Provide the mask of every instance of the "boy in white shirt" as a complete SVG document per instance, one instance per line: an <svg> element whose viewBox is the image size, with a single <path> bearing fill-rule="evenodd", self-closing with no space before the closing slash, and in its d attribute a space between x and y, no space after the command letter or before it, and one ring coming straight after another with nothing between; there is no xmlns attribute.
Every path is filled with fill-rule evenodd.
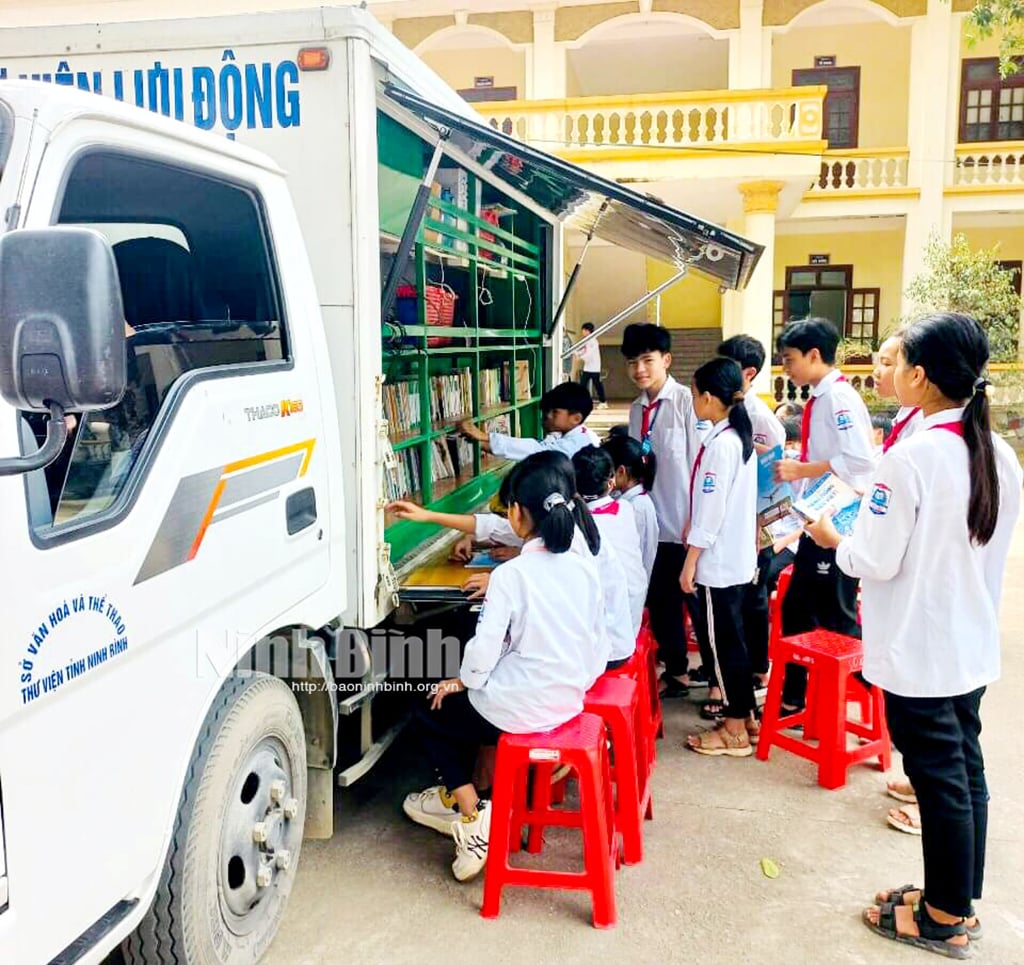
<svg viewBox="0 0 1024 965"><path fill-rule="evenodd" d="M578 383L569 381L556 385L541 396L540 405L546 435L543 440L515 437L497 432L485 432L473 424L472 420L464 420L458 424L458 430L464 437L477 441L483 450L501 458L519 460L540 451L549 450L560 452L570 458L581 448L600 445L598 438L584 424L593 407L589 392Z"/></svg>
<svg viewBox="0 0 1024 965"><path fill-rule="evenodd" d="M783 459L775 464L776 477L783 481L804 481L808 486L830 471L860 493L868 490L875 463L870 417L864 402L834 364L840 335L828 319L811 318L789 323L778 338L778 346L786 373L797 386L810 385L811 391L802 415L800 460ZM801 538L792 580L781 610L784 635L792 635L820 628L860 638L857 604L858 581L837 568L834 550L819 547L806 535ZM794 665L787 667L782 709L789 714L803 707L806 688L806 671Z"/></svg>
<svg viewBox="0 0 1024 965"><path fill-rule="evenodd" d="M602 370L600 348L597 338L591 338L586 344L574 351L574 355L582 360L582 369L581 384L589 393L591 383L597 395L599 408L607 408L605 392L601 379ZM591 323L584 323L581 328L583 338L592 335L596 327Z"/></svg>
<svg viewBox="0 0 1024 965"><path fill-rule="evenodd" d="M690 468L699 444L696 420L690 388L676 381L669 373L672 360L670 335L666 329L652 324L630 324L623 332L622 350L630 379L642 394L630 405L629 434L657 457L658 471L650 495L654 503L659 525L659 544L650 581L647 602L653 633L666 666L664 696L681 696L687 694L690 682L683 605L687 607L693 618L696 614L696 597L692 594L683 594L679 581L686 553L683 535L689 521Z"/></svg>

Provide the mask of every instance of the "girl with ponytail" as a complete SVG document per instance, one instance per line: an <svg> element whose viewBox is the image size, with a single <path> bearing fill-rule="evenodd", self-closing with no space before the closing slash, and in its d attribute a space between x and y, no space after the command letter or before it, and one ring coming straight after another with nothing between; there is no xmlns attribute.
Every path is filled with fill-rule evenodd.
<svg viewBox="0 0 1024 965"><path fill-rule="evenodd" d="M744 632L743 605L747 588L755 577L757 546L756 525L757 473L751 422L744 403L742 370L735 360L719 357L709 361L695 371L691 387L695 417L713 424L698 451L690 474L690 526L685 538L688 548L680 580L683 593L698 593L697 633L705 666L713 669L716 684L700 712L705 719L725 718L717 729L689 736L687 745L698 754L743 757L753 754L748 732L755 730L753 675Z"/></svg>
<svg viewBox="0 0 1024 965"><path fill-rule="evenodd" d="M605 668L610 650L604 623L603 598L598 574L587 546L570 551L577 539L577 509L570 461L562 454L547 452L526 458L515 468L508 487L508 523L523 543L521 553L491 573L475 634L465 648L459 676L437 685L428 710L422 710L420 731L439 783L407 797L402 807L413 821L455 838L454 876L462 882L477 875L486 863L491 816L488 801L480 799L472 776L480 747L494 745L501 733L547 732L581 713L585 694Z"/></svg>
<svg viewBox="0 0 1024 965"><path fill-rule="evenodd" d="M837 564L848 575L862 578L863 608L864 678L884 690L889 728L916 794L920 812L925 878L923 886L881 891L863 917L868 927L884 937L962 959L970 955L969 943L981 934L973 903L982 896L988 796L979 741L981 700L987 686L1000 676L998 611L1004 568L1020 506L1022 473L1013 451L991 431L985 367L990 353L984 329L973 317L943 312L922 318L904 332L892 380L901 405L920 408L923 419L916 433L883 455L851 537L841 539L827 518L808 530L818 545L835 547Z"/></svg>

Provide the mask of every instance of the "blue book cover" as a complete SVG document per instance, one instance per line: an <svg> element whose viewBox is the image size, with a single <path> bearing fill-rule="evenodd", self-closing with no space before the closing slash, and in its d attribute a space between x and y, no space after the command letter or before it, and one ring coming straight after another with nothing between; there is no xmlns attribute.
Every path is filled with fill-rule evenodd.
<svg viewBox="0 0 1024 965"><path fill-rule="evenodd" d="M793 489L788 482L780 482L775 479L774 464L784 458L783 446L777 446L758 455L758 489L757 512L760 514L787 499L793 499Z"/></svg>
<svg viewBox="0 0 1024 965"><path fill-rule="evenodd" d="M860 509L861 498L859 494L832 473L826 473L811 486L800 499L793 504L793 510L808 521L815 522L827 511L834 510L833 523L840 535L847 536L851 534Z"/></svg>

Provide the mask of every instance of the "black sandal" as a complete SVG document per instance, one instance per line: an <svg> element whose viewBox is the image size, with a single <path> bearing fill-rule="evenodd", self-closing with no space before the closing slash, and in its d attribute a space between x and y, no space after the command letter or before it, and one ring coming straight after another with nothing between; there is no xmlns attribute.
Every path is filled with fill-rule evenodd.
<svg viewBox="0 0 1024 965"><path fill-rule="evenodd" d="M907 884L896 888L888 889L888 898L886 902L879 901L876 894L876 903L880 908L884 903L896 906L907 903L903 900L908 893L918 892L923 895L923 888L913 884ZM984 935L981 923L972 905L969 909L966 918L975 918L975 923L972 927L964 922L966 933L970 941L980 941Z"/></svg>
<svg viewBox="0 0 1024 965"><path fill-rule="evenodd" d="M870 920L868 911L864 912L862 917L865 924L870 930L882 937L958 960L965 960L973 957L973 950L968 942L962 945L950 943L949 939L966 934L966 928L962 919L958 924L949 925L941 924L931 918L923 902L915 906L896 905L891 902L885 902L878 906L879 920L877 924ZM903 935L898 932L896 918L896 907L913 907L913 919L917 923L919 935Z"/></svg>
<svg viewBox="0 0 1024 965"><path fill-rule="evenodd" d="M659 694L662 699L669 699L685 697L689 695L690 688L669 674L665 673L660 679L660 683L664 686L660 689Z"/></svg>
<svg viewBox="0 0 1024 965"><path fill-rule="evenodd" d="M716 699L709 699L702 702L700 708L699 715L701 719L709 721L716 721L722 719L724 715L725 703L721 697Z"/></svg>

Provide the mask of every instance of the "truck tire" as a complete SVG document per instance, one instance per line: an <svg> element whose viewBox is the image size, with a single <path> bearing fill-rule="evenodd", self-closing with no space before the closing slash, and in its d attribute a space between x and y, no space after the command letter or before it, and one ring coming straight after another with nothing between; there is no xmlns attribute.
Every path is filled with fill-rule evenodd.
<svg viewBox="0 0 1024 965"><path fill-rule="evenodd" d="M137 930L122 943L127 965L237 965L258 962L275 936L294 880L303 835L307 790L305 738L300 710L287 684L263 673L228 679L212 705L196 743L185 780L168 854L153 904Z"/></svg>

